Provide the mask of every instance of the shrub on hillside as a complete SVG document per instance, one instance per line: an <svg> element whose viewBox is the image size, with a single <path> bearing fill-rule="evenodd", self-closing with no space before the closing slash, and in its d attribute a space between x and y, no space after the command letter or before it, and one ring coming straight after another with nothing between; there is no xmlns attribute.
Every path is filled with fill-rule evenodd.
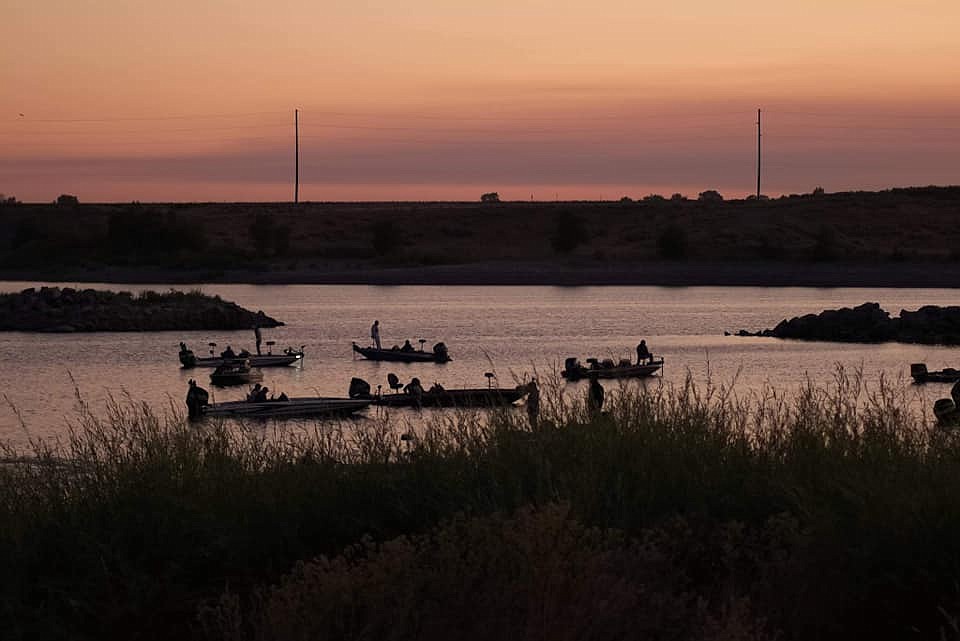
<svg viewBox="0 0 960 641"><path fill-rule="evenodd" d="M372 247L377 256L384 256L394 253L401 245L400 230L390 219L382 223L374 225L372 240Z"/></svg>
<svg viewBox="0 0 960 641"><path fill-rule="evenodd" d="M662 258L670 260L678 260L686 257L688 250L688 241L687 234L684 228L677 223L674 222L667 225L660 234L657 239L658 254Z"/></svg>
<svg viewBox="0 0 960 641"><path fill-rule="evenodd" d="M559 253L569 253L586 241L588 236L585 223L582 218L569 211L563 210L555 217L555 227L550 239L552 247Z"/></svg>

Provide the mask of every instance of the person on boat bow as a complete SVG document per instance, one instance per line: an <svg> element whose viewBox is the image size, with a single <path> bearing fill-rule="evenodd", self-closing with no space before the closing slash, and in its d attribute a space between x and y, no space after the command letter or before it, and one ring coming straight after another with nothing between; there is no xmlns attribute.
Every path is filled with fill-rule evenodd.
<svg viewBox="0 0 960 641"><path fill-rule="evenodd" d="M237 358L237 356L230 345L227 345L226 349L221 353L221 357L227 359Z"/></svg>
<svg viewBox="0 0 960 641"><path fill-rule="evenodd" d="M261 347L262 339L261 330L259 324L255 324L254 328L256 351L258 356L261 355Z"/></svg>
<svg viewBox="0 0 960 641"><path fill-rule="evenodd" d="M403 352L407 353L415 351L415 350L411 343L409 339L406 339L404 344L400 349L401 352Z"/></svg>
<svg viewBox="0 0 960 641"><path fill-rule="evenodd" d="M652 354L649 350L644 340L641 340L640 344L636 347L637 353L637 365L640 365L653 362L654 358Z"/></svg>
<svg viewBox="0 0 960 641"><path fill-rule="evenodd" d="M403 387L404 394L412 395L418 398L418 399L422 397L424 390L418 377L413 377L410 382Z"/></svg>
<svg viewBox="0 0 960 641"><path fill-rule="evenodd" d="M371 338L374 342L376 347L378 350L382 349L381 344L380 333L379 320L375 320L370 330Z"/></svg>
<svg viewBox="0 0 960 641"><path fill-rule="evenodd" d="M206 390L198 386L194 379L190 379L188 391L186 398L186 402L188 409L188 417L192 420L202 417L202 410L203 406L207 405L209 400L209 395Z"/></svg>

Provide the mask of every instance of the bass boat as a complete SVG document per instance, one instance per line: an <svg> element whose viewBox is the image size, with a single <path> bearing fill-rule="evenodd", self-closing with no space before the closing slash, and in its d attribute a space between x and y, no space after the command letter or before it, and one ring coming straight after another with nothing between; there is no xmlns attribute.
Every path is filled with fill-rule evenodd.
<svg viewBox="0 0 960 641"><path fill-rule="evenodd" d="M446 347L441 341L433 346L433 351L423 351L423 341L421 341L421 350L404 350L398 347L394 347L390 349L379 349L375 347L361 347L356 342L352 342L352 349L355 354L359 354L368 360L398 362L424 362L445 363L451 360Z"/></svg>
<svg viewBox="0 0 960 641"><path fill-rule="evenodd" d="M609 379L639 377L650 377L663 368L664 362L662 358L644 363L634 364L629 359L623 359L616 365L611 358L602 360L591 358L586 360L590 367L582 365L578 358L572 357L565 360L565 368L560 374L569 381L577 381L594 375L602 379Z"/></svg>

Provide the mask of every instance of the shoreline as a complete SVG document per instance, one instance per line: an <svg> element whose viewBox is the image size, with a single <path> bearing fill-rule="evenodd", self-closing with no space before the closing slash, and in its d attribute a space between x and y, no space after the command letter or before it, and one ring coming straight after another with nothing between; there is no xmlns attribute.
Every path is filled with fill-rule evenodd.
<svg viewBox="0 0 960 641"><path fill-rule="evenodd" d="M613 265L558 265L554 263L489 262L421 267L311 267L302 269L232 270L184 270L144 267L130 268L114 267L68 270L0 270L0 280L56 283L89 282L116 284L271 284L404 286L646 286L691 287L697 286L762 287L960 288L960 264L906 263L884 264L845 263L713 262L666 262Z"/></svg>

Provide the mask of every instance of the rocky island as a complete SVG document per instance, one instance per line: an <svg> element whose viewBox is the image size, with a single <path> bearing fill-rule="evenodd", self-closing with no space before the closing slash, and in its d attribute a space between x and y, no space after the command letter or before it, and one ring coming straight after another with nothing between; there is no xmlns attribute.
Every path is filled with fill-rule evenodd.
<svg viewBox="0 0 960 641"><path fill-rule="evenodd" d="M781 321L776 327L755 332L741 330L735 334L741 336L763 336L817 341L870 343L879 342L898 342L928 344L960 345L960 306L925 306L915 311L900 310L899 317L892 317L876 303L867 302L857 307L823 311L819 314L808 314Z"/></svg>
<svg viewBox="0 0 960 641"><path fill-rule="evenodd" d="M18 293L0 294L0 331L55 332L68 332L226 330L250 329L256 325L263 327L276 327L284 324L260 311L254 312L216 296L209 296L197 291L185 292L172 290L165 293L146 291L136 296L128 292L50 287L26 289Z"/></svg>

